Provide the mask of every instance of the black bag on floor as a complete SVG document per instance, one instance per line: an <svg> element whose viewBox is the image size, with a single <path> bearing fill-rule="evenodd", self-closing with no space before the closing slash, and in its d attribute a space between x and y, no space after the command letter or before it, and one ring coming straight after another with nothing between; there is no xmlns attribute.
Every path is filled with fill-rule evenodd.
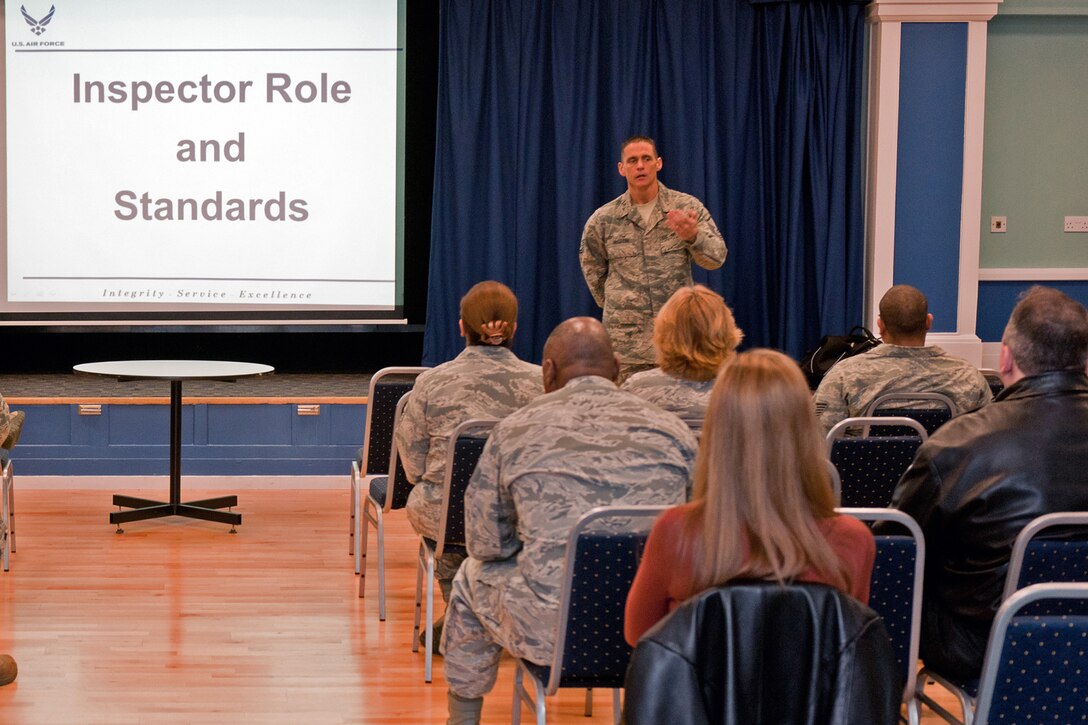
<svg viewBox="0 0 1088 725"><path fill-rule="evenodd" d="M815 390L829 370L840 360L860 354L881 344L880 340L874 336L870 330L860 325L853 327L847 335L832 335L824 336L817 347L804 355L800 362L811 389Z"/></svg>

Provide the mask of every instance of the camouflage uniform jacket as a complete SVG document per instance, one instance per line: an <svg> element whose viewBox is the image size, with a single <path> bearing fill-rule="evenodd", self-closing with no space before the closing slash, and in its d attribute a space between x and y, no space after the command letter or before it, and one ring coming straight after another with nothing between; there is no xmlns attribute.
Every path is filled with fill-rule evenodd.
<svg viewBox="0 0 1088 725"><path fill-rule="evenodd" d="M12 419L8 404L0 394L0 443L6 440L11 431L11 427Z"/></svg>
<svg viewBox="0 0 1088 725"><path fill-rule="evenodd" d="M621 388L637 395L665 410L674 413L695 430L701 430L707 406L715 380L700 381L686 380L657 368L635 374L624 382Z"/></svg>
<svg viewBox="0 0 1088 725"><path fill-rule="evenodd" d="M600 376L582 376L569 381L562 389L544 395L499 423L492 432L464 497L468 555L502 571L516 561L516 576L525 581L524 594L507 593L507 597L524 596L527 611L536 611L540 640L551 642L557 622L561 580L567 537L577 519L594 507L608 505L674 505L686 500L697 444L694 435L680 419L625 391Z"/></svg>
<svg viewBox="0 0 1088 725"><path fill-rule="evenodd" d="M880 396L891 393L928 392L940 393L949 397L957 407L956 414L980 408L991 400L991 391L985 378L979 370L965 360L952 356L936 346L915 347L883 344L860 355L840 361L828 372L817 389L814 399L817 414L827 432L844 418L863 415L867 407Z"/></svg>
<svg viewBox="0 0 1088 725"><path fill-rule="evenodd" d="M467 347L454 359L425 372L417 378L394 435L407 477L415 485L409 499L408 516L417 531L432 538L436 536L442 501L446 458L450 435L458 425L468 420L480 418L503 418L543 393L541 366L522 361L506 347L477 345Z"/></svg>
<svg viewBox="0 0 1088 725"><path fill-rule="evenodd" d="M653 365L655 358L652 343L653 320L662 306L678 288L692 285L691 262L707 269L716 269L723 264L727 252L724 240L708 211L695 197L669 189L659 182L657 203L645 226L637 208L627 192L595 211L585 225L580 248L580 259L583 273L594 299L603 309L603 321L622 365ZM698 233L690 243L682 240L666 225L667 212L674 209L693 210L697 213Z"/></svg>

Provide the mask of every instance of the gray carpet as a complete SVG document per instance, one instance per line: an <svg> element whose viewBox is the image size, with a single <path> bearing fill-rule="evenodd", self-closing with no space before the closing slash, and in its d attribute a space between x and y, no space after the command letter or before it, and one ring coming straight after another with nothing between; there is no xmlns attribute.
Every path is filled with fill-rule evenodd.
<svg viewBox="0 0 1088 725"><path fill-rule="evenodd" d="M265 376L241 379L234 383L215 381L186 381L183 386L183 394L187 397L264 397L292 399L307 397L334 397L357 398L366 397L370 374L273 374ZM103 376L70 373L60 374L0 375L0 392L5 398L142 397L169 397L170 386L167 381L149 380L122 382Z"/></svg>

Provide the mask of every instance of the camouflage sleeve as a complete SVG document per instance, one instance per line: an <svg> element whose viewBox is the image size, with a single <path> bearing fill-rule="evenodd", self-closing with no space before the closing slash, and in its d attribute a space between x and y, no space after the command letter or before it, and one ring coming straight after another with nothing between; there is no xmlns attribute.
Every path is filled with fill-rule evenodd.
<svg viewBox="0 0 1088 725"><path fill-rule="evenodd" d="M0 443L6 440L10 432L11 424L11 414L6 400L0 394Z"/></svg>
<svg viewBox="0 0 1088 725"><path fill-rule="evenodd" d="M425 400L418 392L409 395L394 434L395 441L406 476L412 484L418 483L424 472L430 444L430 438L427 428Z"/></svg>
<svg viewBox="0 0 1088 725"><path fill-rule="evenodd" d="M825 433L830 431L836 424L849 417L849 413L843 389L843 376L833 367L825 376L818 387L814 397L815 412L824 428Z"/></svg>
<svg viewBox="0 0 1088 725"><path fill-rule="evenodd" d="M516 511L507 490L502 486L501 471L500 441L494 433L485 446L465 493L464 505L466 545L470 557L484 561L504 560L512 557L521 548L516 533Z"/></svg>
<svg viewBox="0 0 1088 725"><path fill-rule="evenodd" d="M586 223L580 245L579 255L582 271L589 289L598 306L604 308L605 296L605 284L608 274L608 263L604 240L601 235L600 225L596 223L596 213Z"/></svg>
<svg viewBox="0 0 1088 725"><path fill-rule="evenodd" d="M980 408L992 401L992 393L989 384L984 375L980 371L976 371L977 383L976 381L977 395L977 399L971 410ZM963 413L968 411L959 411Z"/></svg>
<svg viewBox="0 0 1088 725"><path fill-rule="evenodd" d="M723 238L712 217L703 205L699 203L697 220L698 230L696 238L691 242L689 250L695 263L702 268L710 270L718 269L724 263L727 253L726 245Z"/></svg>

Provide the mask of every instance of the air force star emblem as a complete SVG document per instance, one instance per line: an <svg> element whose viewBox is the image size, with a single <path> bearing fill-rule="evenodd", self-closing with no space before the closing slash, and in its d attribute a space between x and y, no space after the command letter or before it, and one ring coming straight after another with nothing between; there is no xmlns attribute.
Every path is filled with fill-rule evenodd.
<svg viewBox="0 0 1088 725"><path fill-rule="evenodd" d="M21 12L25 20L30 27L32 32L39 36L46 31L45 26L49 24L55 11L55 6L51 6L49 11L40 21L35 19L26 11L25 6L21 6Z"/></svg>

